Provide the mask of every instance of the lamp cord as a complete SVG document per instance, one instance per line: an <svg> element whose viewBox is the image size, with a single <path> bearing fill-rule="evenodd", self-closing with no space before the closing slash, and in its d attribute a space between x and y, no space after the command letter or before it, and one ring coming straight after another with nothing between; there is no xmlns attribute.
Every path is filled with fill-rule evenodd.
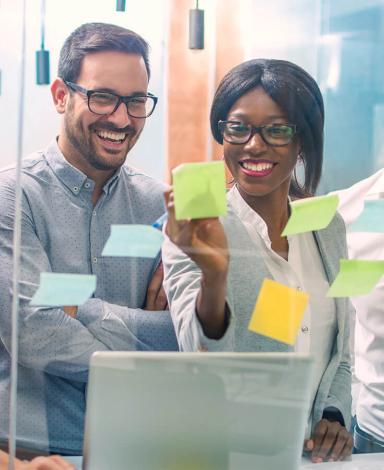
<svg viewBox="0 0 384 470"><path fill-rule="evenodd" d="M45 46L45 16L46 4L46 0L41 0L41 50L44 50Z"/></svg>

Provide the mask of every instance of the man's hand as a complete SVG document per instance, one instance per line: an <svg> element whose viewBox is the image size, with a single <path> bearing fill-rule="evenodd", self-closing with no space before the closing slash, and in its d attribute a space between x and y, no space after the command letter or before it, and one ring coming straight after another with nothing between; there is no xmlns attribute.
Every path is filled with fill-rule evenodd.
<svg viewBox="0 0 384 470"><path fill-rule="evenodd" d="M165 292L163 288L163 266L161 262L158 267L154 273L147 290L146 304L144 308L146 310L150 310L154 311L161 310L168 310L168 305L167 298Z"/></svg>
<svg viewBox="0 0 384 470"><path fill-rule="evenodd" d="M63 309L65 313L73 318L76 318L77 314L78 307L76 306L64 306Z"/></svg>
<svg viewBox="0 0 384 470"><path fill-rule="evenodd" d="M339 460L343 460L347 457L351 455L353 447L353 438L346 428L337 421L332 422L323 418L322 420L317 423L311 439L305 441L304 446L304 450L308 452L311 460L315 463L320 463L326 461L331 462Z"/></svg>
<svg viewBox="0 0 384 470"><path fill-rule="evenodd" d="M20 462L15 465L15 470L75 470L75 467L71 464L62 459L60 456L54 455L55 456L43 457L38 457L29 462Z"/></svg>

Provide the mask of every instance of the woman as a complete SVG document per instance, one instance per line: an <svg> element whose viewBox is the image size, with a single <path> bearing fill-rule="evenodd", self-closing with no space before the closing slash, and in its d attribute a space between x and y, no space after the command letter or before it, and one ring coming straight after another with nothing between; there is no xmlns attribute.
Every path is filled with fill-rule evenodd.
<svg viewBox="0 0 384 470"><path fill-rule="evenodd" d="M348 326L349 304L346 299L328 299L325 294L338 271L339 259L346 257L345 230L340 217L335 217L329 227L319 232L301 234L289 238L280 236L289 218L289 198L303 198L314 194L320 178L322 165L324 111L321 93L314 79L301 68L287 61L258 59L242 63L230 71L221 82L214 97L210 117L213 136L223 147L224 159L235 183L228 195L228 216L220 220L216 218L185 221L175 221L172 192L167 194L168 220L166 231L169 238L163 248L165 287L181 350L236 351L292 351L288 345L247 330L257 296L264 278L272 278L281 283L310 293L310 300L294 350L314 353L316 358L315 379L312 393L311 434L305 444L314 462L341 460L352 453L352 438L345 428L350 426L350 375L348 341L349 335ZM296 176L296 166L301 166L304 179L302 185Z"/></svg>

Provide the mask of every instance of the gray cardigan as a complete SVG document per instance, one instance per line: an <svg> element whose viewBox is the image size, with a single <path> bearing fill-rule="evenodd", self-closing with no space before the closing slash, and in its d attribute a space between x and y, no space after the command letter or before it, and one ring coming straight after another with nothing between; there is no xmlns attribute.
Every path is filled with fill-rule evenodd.
<svg viewBox="0 0 384 470"><path fill-rule="evenodd" d="M181 351L231 351L248 352L292 351L290 346L267 337L250 332L247 328L263 279L273 277L243 224L229 204L227 217L221 219L226 233L230 251L230 263L227 284L227 304L231 313L228 329L220 340L215 340L205 337L195 311L196 298L200 287L201 272L195 263L172 243L167 239L163 246L163 259L165 275L164 286L169 300L170 310ZM349 342L349 318L354 309L347 298L336 298L337 334L331 358L322 378L315 398L312 423L317 423L321 418L325 408L335 407L342 413L346 427L350 428L351 408L351 384ZM339 270L339 258L347 258L345 235L345 226L338 213L327 228L314 233L329 283L332 283Z"/></svg>

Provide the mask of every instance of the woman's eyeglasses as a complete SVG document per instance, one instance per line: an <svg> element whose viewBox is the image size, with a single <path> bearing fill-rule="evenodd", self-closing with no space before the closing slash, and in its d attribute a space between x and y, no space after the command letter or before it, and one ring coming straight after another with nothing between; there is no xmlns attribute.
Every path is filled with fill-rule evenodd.
<svg viewBox="0 0 384 470"><path fill-rule="evenodd" d="M251 139L254 134L259 133L266 144L273 146L284 146L290 143L297 132L297 126L292 124L274 124L259 126L253 126L237 121L225 121L219 120L218 125L219 129L225 141L232 144L238 145L245 144Z"/></svg>

